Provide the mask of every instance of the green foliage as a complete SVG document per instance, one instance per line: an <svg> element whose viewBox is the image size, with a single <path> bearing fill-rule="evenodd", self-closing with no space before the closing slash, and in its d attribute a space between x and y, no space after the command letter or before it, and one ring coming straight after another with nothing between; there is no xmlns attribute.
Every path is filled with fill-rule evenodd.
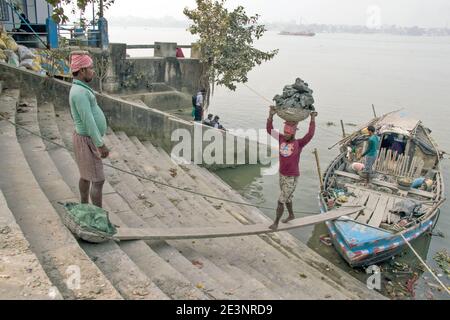
<svg viewBox="0 0 450 320"><path fill-rule="evenodd" d="M266 30L264 25L258 25L259 15L251 16L247 15L244 8L240 6L231 11L224 7L226 0L211 1L213 0L196 0L197 8L192 10L185 8L184 13L188 18L192 20L192 25L188 28L192 34L200 36L199 44L201 56L201 60L205 66L203 84L222 85L232 90L236 90L236 83L244 83L248 81L247 75L255 66L272 59L278 52L278 50L266 52L256 49L253 45L254 41L260 39Z"/></svg>
<svg viewBox="0 0 450 320"><path fill-rule="evenodd" d="M54 7L52 16L53 20L57 23L61 23L63 24L68 22L69 18L68 18L64 9L62 6L67 5L72 5L71 13L75 13L76 9L77 9L84 13L87 5L93 3L99 5L102 0L47 0L45 1ZM114 5L115 0L103 0L103 9L108 9L113 3Z"/></svg>

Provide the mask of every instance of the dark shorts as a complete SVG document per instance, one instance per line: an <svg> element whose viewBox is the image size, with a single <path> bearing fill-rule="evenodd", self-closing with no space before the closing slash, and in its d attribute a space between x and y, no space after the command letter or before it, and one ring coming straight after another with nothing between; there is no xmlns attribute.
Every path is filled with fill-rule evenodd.
<svg viewBox="0 0 450 320"><path fill-rule="evenodd" d="M202 121L202 117L203 109L199 107L195 107L194 117L194 121Z"/></svg>

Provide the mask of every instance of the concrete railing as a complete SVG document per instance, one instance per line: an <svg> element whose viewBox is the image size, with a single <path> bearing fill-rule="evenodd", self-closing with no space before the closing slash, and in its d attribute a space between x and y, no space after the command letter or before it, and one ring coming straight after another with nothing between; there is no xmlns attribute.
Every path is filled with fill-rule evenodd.
<svg viewBox="0 0 450 320"><path fill-rule="evenodd" d="M162 42L156 42L153 44L143 44L127 45L126 48L127 50L140 49L154 49L154 57L165 57L163 58L172 57L176 57L177 48L186 49L190 49L191 53L190 58L195 59L199 59L199 52L195 43L188 45L180 45L176 43Z"/></svg>

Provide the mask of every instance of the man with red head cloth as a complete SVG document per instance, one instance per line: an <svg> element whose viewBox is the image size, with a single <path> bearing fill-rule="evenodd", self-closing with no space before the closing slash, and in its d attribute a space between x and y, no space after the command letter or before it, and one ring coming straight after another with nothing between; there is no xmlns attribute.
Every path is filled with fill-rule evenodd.
<svg viewBox="0 0 450 320"><path fill-rule="evenodd" d="M286 122L284 128L284 134L280 134L277 130L273 130L273 117L276 113L275 108L271 106L268 120L267 121L267 132L279 141L280 175L280 184L281 194L278 202L278 206L276 214L276 218L273 225L269 226L273 231L278 229L279 222L284 212L284 208L285 204L290 215L285 219L281 222L286 223L295 219L292 202L293 197L298 181L300 174L299 167L300 155L303 149L313 138L315 131L315 119L318 113L314 112L311 113L311 119L308 132L302 139L295 139L298 123Z"/></svg>
<svg viewBox="0 0 450 320"><path fill-rule="evenodd" d="M102 158L107 158L109 155L109 151L103 140L107 127L105 115L98 105L96 99L94 92L88 85L94 78L95 75L93 61L87 52L73 52L71 55L71 71L74 78L69 98L71 113L74 122L75 128L73 135L73 146L76 162L78 166L80 174L79 188L81 197L81 203L85 204L89 203L89 194L93 205L98 207L102 207L102 192L105 179L103 168Z"/></svg>

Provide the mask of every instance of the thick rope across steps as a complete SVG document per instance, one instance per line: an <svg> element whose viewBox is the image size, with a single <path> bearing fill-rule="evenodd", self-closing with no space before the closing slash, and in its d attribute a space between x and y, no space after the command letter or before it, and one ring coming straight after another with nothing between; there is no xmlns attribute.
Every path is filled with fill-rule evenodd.
<svg viewBox="0 0 450 320"><path fill-rule="evenodd" d="M104 166L108 167L126 174L134 176L137 178L149 181L155 184L178 190L184 192L189 193L206 198L230 203L243 206L252 207L260 209L273 210L275 212L276 208L267 207L255 205L243 202L236 201L228 199L218 197L178 187L165 183L157 181L147 177L125 170L115 166L104 163ZM73 151L65 146L55 142L50 139L46 137L36 133L26 128L11 121L5 117L0 114L0 118L1 118L17 128L18 128L38 137L48 142L68 151L73 154ZM293 212L297 214L312 215L316 215L321 213L319 212L295 211Z"/></svg>

